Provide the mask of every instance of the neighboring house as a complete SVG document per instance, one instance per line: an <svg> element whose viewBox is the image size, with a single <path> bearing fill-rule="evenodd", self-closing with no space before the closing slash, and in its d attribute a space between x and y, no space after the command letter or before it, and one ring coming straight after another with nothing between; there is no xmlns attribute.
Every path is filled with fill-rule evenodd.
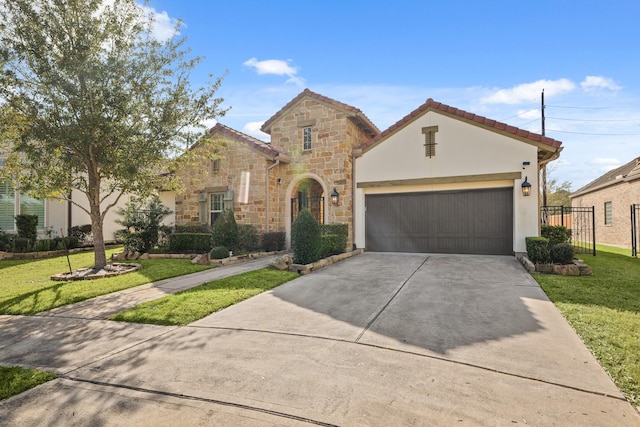
<svg viewBox="0 0 640 427"><path fill-rule="evenodd" d="M595 206L595 233L598 243L624 247L631 247L631 220L630 205L635 204L640 204L640 156L626 164L603 175L575 192L571 196L572 207Z"/></svg>
<svg viewBox="0 0 640 427"><path fill-rule="evenodd" d="M539 235L538 172L541 165L559 157L561 142L435 102L431 99L382 133L359 109L305 89L264 124L261 129L272 137L268 144L220 124L211 129L212 137L225 141L220 160L207 161L182 173L188 190L175 198L175 224L211 224L224 208L233 208L238 223L255 225L260 231L285 231L289 243L291 224L301 209L308 208L321 223L344 223L349 225L348 245L373 251L430 252L495 254L525 253L525 237ZM525 197L521 187L526 177L532 195Z"/></svg>
<svg viewBox="0 0 640 427"><path fill-rule="evenodd" d="M41 237L45 236L47 232L51 232L53 236L67 235L70 227L91 223L89 215L79 207L68 201L49 199L37 199L22 193L13 186L11 182L4 180L0 180L0 229L4 232L13 233L17 232L15 221L15 215L25 214L38 216L38 232ZM121 218L117 213L119 208L124 208L130 197L123 194L116 206L107 213L103 225L103 234L106 242L115 241L115 232L123 227L115 222ZM160 194L161 202L171 209L175 210L173 193L164 192ZM85 195L78 191L73 191L72 199L88 209L88 202ZM173 214L163 220L164 225L174 225L174 218ZM113 201L115 197L110 197L102 203L106 204ZM0 156L0 168L4 165L5 158Z"/></svg>

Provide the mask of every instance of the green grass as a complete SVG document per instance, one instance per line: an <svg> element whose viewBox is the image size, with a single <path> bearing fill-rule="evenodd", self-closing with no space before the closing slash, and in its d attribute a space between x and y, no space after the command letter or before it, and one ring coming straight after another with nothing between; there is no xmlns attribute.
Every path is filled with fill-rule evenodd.
<svg viewBox="0 0 640 427"><path fill-rule="evenodd" d="M218 280L146 303L141 304L111 317L112 320L163 325L186 325L215 312L273 288L298 277L298 273L269 269L262 269Z"/></svg>
<svg viewBox="0 0 640 427"><path fill-rule="evenodd" d="M604 246L597 246L597 256L579 255L593 270L593 276L572 277L549 275L534 275L534 277L607 371L632 404L640 407L640 259L630 257L630 250Z"/></svg>
<svg viewBox="0 0 640 427"><path fill-rule="evenodd" d="M57 282L50 279L50 275L68 271L66 256L37 260L0 260L0 314L21 315L30 315L124 289L167 278L180 276L209 268L208 266L194 265L188 260L175 259L147 260L135 261L143 266L141 271L103 279L68 282ZM93 266L93 251L70 255L72 269ZM118 248L107 250L107 258L113 252L122 250Z"/></svg>
<svg viewBox="0 0 640 427"><path fill-rule="evenodd" d="M55 373L43 371L21 368L23 367L6 367L0 366L0 400L16 395L41 384L56 378Z"/></svg>

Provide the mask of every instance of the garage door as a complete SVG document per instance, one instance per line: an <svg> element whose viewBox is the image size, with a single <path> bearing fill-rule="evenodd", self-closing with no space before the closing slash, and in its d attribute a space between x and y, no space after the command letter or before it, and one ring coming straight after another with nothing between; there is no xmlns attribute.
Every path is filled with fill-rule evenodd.
<svg viewBox="0 0 640 427"><path fill-rule="evenodd" d="M369 251L484 254L513 254L513 188L505 188L465 191L390 194L366 195L365 248Z"/></svg>

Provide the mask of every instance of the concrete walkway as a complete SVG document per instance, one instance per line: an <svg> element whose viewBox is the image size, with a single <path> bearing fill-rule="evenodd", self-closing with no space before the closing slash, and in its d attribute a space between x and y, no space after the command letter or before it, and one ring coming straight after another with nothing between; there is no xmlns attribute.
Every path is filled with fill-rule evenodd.
<svg viewBox="0 0 640 427"><path fill-rule="evenodd" d="M41 313L36 316L48 316L87 319L105 319L117 313L135 306L141 303L153 300L216 280L266 267L276 259L278 254L240 263L215 268L174 278L167 279L127 289L62 307Z"/></svg>
<svg viewBox="0 0 640 427"><path fill-rule="evenodd" d="M300 425L401 425L485 425L640 426L640 418L540 288L513 257L366 253L295 280L184 327L136 325L99 320L48 316L0 316L0 363L55 369L61 378L0 403L0 425L234 425L247 426Z"/></svg>

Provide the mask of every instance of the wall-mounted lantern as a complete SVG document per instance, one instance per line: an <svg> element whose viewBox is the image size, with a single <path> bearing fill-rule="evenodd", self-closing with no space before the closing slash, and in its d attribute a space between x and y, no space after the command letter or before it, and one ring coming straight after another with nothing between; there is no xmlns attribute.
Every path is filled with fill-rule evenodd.
<svg viewBox="0 0 640 427"><path fill-rule="evenodd" d="M330 193L331 202L333 205L337 205L339 200L339 194L336 189L335 186L334 188L331 194Z"/></svg>
<svg viewBox="0 0 640 427"><path fill-rule="evenodd" d="M523 197L524 196L530 196L531 193L531 189L532 185L527 181L527 177L525 177L525 179L523 183L521 184Z"/></svg>

